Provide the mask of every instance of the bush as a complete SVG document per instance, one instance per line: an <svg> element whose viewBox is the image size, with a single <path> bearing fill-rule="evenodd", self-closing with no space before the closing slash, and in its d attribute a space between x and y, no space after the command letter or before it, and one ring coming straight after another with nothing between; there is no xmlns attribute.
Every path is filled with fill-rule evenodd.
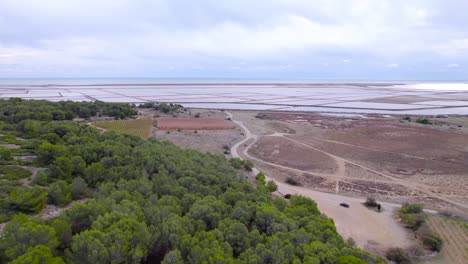
<svg viewBox="0 0 468 264"><path fill-rule="evenodd" d="M252 170L254 166L254 164L249 160L244 160L243 163L243 167L248 171L252 171Z"/></svg>
<svg viewBox="0 0 468 264"><path fill-rule="evenodd" d="M265 179L266 178L264 173L260 172L256 175L256 177L255 178L258 186L259 185L264 185L266 184Z"/></svg>
<svg viewBox="0 0 468 264"><path fill-rule="evenodd" d="M14 166L1 166L0 164L0 179L3 179L15 181L21 179L30 177L32 174L30 171L20 167Z"/></svg>
<svg viewBox="0 0 468 264"><path fill-rule="evenodd" d="M67 182L63 181L64 180L60 180L53 183L49 186L49 202L56 205L63 206L71 202L72 198L70 187Z"/></svg>
<svg viewBox="0 0 468 264"><path fill-rule="evenodd" d="M424 246L432 251L440 252L442 248L443 242L441 238L437 235L433 233L429 234L427 234L422 237L423 244Z"/></svg>
<svg viewBox="0 0 468 264"><path fill-rule="evenodd" d="M420 204L406 204L401 207L400 212L406 214L417 214L422 212L423 210L423 206Z"/></svg>
<svg viewBox="0 0 468 264"><path fill-rule="evenodd" d="M295 186L302 186L302 184L298 181L292 177L291 176L289 177L285 180L285 183Z"/></svg>
<svg viewBox="0 0 468 264"><path fill-rule="evenodd" d="M0 160L11 161L13 158L11 154L12 152L11 150L3 147L0 147Z"/></svg>
<svg viewBox="0 0 468 264"><path fill-rule="evenodd" d="M387 259L394 262L398 264L408 264L413 263L412 259L411 258L403 249L399 248L392 248L388 250L385 255Z"/></svg>
<svg viewBox="0 0 468 264"><path fill-rule="evenodd" d="M241 159L237 158L233 158L229 160L230 164L236 169L240 169L243 165L243 163Z"/></svg>
<svg viewBox="0 0 468 264"><path fill-rule="evenodd" d="M42 171L37 172L36 176L33 178L32 183L37 185L44 186L48 185L49 179L47 172L44 170L40 170Z"/></svg>
<svg viewBox="0 0 468 264"><path fill-rule="evenodd" d="M416 231L417 230L420 228L425 221L425 216L421 214L412 214L406 213L408 214L400 214L401 221L409 228Z"/></svg>
<svg viewBox="0 0 468 264"><path fill-rule="evenodd" d="M270 193L277 191L278 187L278 186L275 182L270 180L270 181L267 182L267 188Z"/></svg>
<svg viewBox="0 0 468 264"><path fill-rule="evenodd" d="M409 122L411 122L411 117L407 116L401 119Z"/></svg>
<svg viewBox="0 0 468 264"><path fill-rule="evenodd" d="M428 124L432 124L430 120L426 118L419 118L414 122L421 124L428 125Z"/></svg>
<svg viewBox="0 0 468 264"><path fill-rule="evenodd" d="M378 203L377 203L375 198L371 197L368 197L366 200L366 202L364 204L369 207L377 207L378 205Z"/></svg>

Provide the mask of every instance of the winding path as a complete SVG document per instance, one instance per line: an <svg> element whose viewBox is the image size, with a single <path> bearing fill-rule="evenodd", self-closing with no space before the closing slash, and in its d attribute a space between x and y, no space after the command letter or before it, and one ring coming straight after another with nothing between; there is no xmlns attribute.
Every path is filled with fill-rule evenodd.
<svg viewBox="0 0 468 264"><path fill-rule="evenodd" d="M297 194L312 198L316 202L319 209L334 220L338 232L345 238L352 237L356 242L359 247L379 253L390 247L409 247L412 243L408 233L393 217L393 212L402 205L384 202L381 203L385 211L379 213L375 212L364 207L362 198L351 197L315 191L304 187L290 185L267 176L265 180L273 180L278 186L278 192L285 194ZM255 144L259 136L251 132L242 121L234 120L232 113L226 112L227 116L244 131L245 138L231 147L231 155L241 159L244 157L259 162L291 170L295 169L263 161L249 155L248 149ZM339 206L340 202L345 202L349 204L351 208L344 208ZM277 133L273 136L280 136L290 139L282 133ZM260 172L257 168L253 168L253 175ZM239 153L239 147L245 145L241 153ZM435 213L435 211L427 210L429 212Z"/></svg>
<svg viewBox="0 0 468 264"><path fill-rule="evenodd" d="M339 182L343 179L356 179L354 178L345 176L344 167L346 163L354 165L385 178L387 180L362 179L358 179L361 181L377 182L386 183L397 184L405 187L425 194L429 197L438 199L445 202L456 206L466 211L468 209L468 205L466 204L454 201L443 195L435 193L430 189L438 189L435 187L423 184L404 180L378 171L358 163L340 157L290 137L290 134L277 132L270 129L266 129L273 132L273 134L263 136L268 136L281 137L324 154L335 160L338 166L338 171L333 174L312 173L315 175L328 179L334 179L336 182L335 189L335 193L339 194ZM255 161L263 163L275 167L301 173L311 173L309 172L269 162L253 157L248 153L248 149L254 145L259 136L252 133L250 131L243 122L234 120L231 113L227 111L227 115L244 130L246 137L245 139L232 147L231 153L235 153L236 156L241 158L236 150L240 145L250 140L253 140L244 149L242 153L243 156ZM341 142L331 141L331 143L337 143L341 144ZM415 156L410 156L414 158Z"/></svg>

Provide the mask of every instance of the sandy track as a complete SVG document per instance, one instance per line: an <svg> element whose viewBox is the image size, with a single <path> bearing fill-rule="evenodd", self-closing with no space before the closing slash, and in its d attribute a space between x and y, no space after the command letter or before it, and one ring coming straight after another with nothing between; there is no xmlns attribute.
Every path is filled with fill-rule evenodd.
<svg viewBox="0 0 468 264"><path fill-rule="evenodd" d="M408 181L392 176L380 172L349 160L341 158L324 151L322 152L332 156L338 160L342 160L348 163L362 168L366 170L377 174L392 181L393 183L397 183L411 189L419 191L431 197L439 199L446 202L460 207L468 210L468 205L463 203L456 202L442 195L437 194L428 190L430 188L434 188L423 184ZM287 138L295 142L303 145L308 146L312 149L320 151L321 150L310 145L297 140L291 138L287 136L284 137Z"/></svg>
<svg viewBox="0 0 468 264"><path fill-rule="evenodd" d="M362 205L363 199L319 192L302 187L289 185L283 182L277 181L266 175L267 180L274 180L278 185L278 190L280 193L299 194L309 197L316 201L320 211L333 218L338 231L344 238L351 237L356 241L358 246L367 249L376 253L382 253L386 248L398 246L399 247L408 247L412 243L408 233L393 217L394 210L400 207L400 205L391 203L382 203L385 212L379 213L375 212L366 208ZM231 113L226 112L228 116L238 125L242 128L246 137L241 141L232 146L231 151L231 156L240 158L244 157L255 160L247 152L250 147L256 142L258 136L254 134L240 121L234 120ZM343 208L338 205L342 202L346 202L350 204L350 208ZM248 144L241 153L238 153L238 148L244 144ZM254 168L253 173L258 174L258 169Z"/></svg>
<svg viewBox="0 0 468 264"><path fill-rule="evenodd" d="M459 208L466 213L468 210L468 204L462 202L456 201L445 195L437 193L433 190L439 190L439 188L421 183L406 180L384 173L342 157L337 156L322 149L293 138L294 134L280 133L271 129L265 128L273 134L261 136L272 136L285 138L303 146L310 148L312 150L320 152L334 159L336 163L343 171L338 170L337 172L329 175L299 170L296 168L287 167L257 159L247 153L248 148L244 151L246 155L245 156L272 166L284 169L287 169L294 172L309 173L328 179L334 179L336 182L335 192L339 193L339 184L341 179L351 179L345 176L344 165L347 164L351 164L380 176L386 180L380 180L358 179L367 181L397 184L409 189L423 193L431 198L435 198ZM381 152L395 154L404 157L431 161L432 159L402 153L398 153L346 143L338 141L321 139L313 137L312 140L320 141L329 143L349 146ZM247 124L257 126L257 124L249 123Z"/></svg>

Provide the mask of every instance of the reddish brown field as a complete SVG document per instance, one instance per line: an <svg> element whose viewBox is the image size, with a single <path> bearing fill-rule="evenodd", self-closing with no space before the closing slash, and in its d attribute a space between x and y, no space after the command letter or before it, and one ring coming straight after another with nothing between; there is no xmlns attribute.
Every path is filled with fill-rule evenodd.
<svg viewBox="0 0 468 264"><path fill-rule="evenodd" d="M234 125L230 122L222 118L173 118L166 117L162 118L157 118L157 128L160 130L226 130L233 129Z"/></svg>
<svg viewBox="0 0 468 264"><path fill-rule="evenodd" d="M333 159L326 155L293 142L281 137L262 137L257 142L248 152L252 155L266 161L284 166L320 173L334 173L337 169L337 165Z"/></svg>
<svg viewBox="0 0 468 264"><path fill-rule="evenodd" d="M244 119L254 128L261 126L266 128L268 133L261 135L256 143L248 152L254 157L267 162L281 174L280 170L286 170L305 186L311 186L315 189L364 197L370 195L382 199L401 203L408 202L422 203L429 207L445 210L453 210L459 213L468 214L466 191L468 187L468 136L462 128L464 119L456 120L458 125L449 125L450 118L441 118L427 117L434 123L430 125L421 125L414 122L404 122L401 116L363 115L334 116L311 113L261 112L253 115L253 119ZM308 173L323 178L322 182L306 177Z"/></svg>

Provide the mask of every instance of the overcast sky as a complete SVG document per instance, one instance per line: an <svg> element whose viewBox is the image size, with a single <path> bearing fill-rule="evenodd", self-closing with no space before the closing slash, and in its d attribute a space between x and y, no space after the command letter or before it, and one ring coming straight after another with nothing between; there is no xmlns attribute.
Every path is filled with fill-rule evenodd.
<svg viewBox="0 0 468 264"><path fill-rule="evenodd" d="M0 0L0 77L119 77L260 78L422 80L468 80L468 0L462 0L299 0L64 0Z"/></svg>

